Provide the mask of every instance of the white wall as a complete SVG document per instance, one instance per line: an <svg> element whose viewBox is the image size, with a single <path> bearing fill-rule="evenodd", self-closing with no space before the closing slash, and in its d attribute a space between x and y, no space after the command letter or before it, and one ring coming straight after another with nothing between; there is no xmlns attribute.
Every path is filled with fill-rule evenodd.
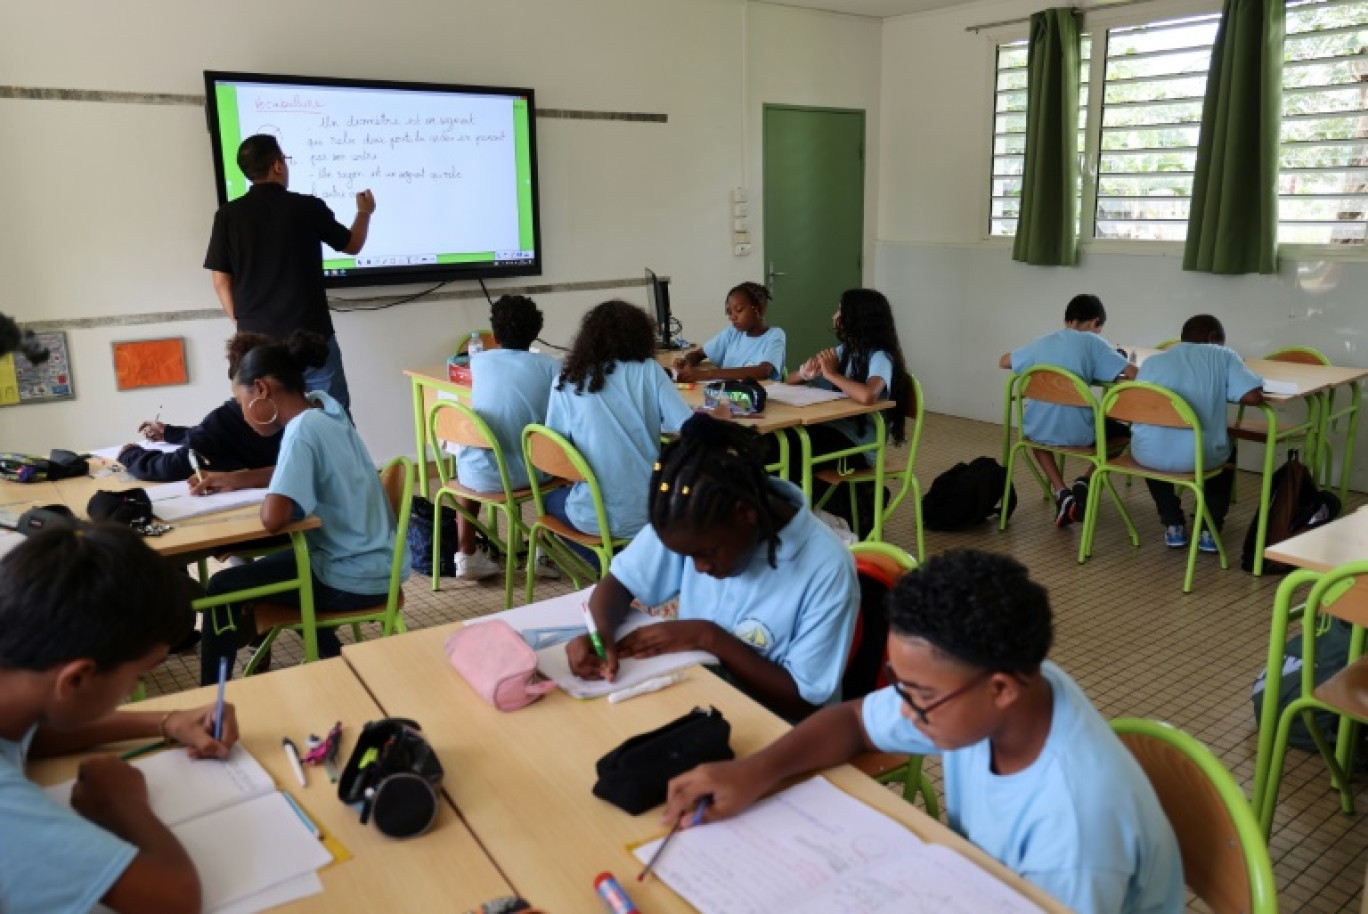
<svg viewBox="0 0 1368 914"><path fill-rule="evenodd" d="M1040 4L1012 1L887 20L883 28L880 212L876 281L898 308L900 333L911 368L922 381L929 409L1000 423L1005 373L995 367L1000 354L1060 325L1065 304L1072 295L1084 291L1099 294L1110 312L1106 334L1115 344L1150 344L1177 336L1185 318L1200 312L1214 313L1225 323L1230 344L1247 355L1259 355L1280 345L1314 346L1342 365L1368 365L1368 258L1346 261L1295 260L1286 253L1279 276L1222 277L1182 272L1179 251L1123 252L1085 245L1077 268L1045 268L1014 263L1005 241L985 241L993 71L992 39L965 32L966 26L1025 16ZM1368 489L1368 459L1356 459L1355 488ZM1367 427L1357 441L1360 458L1368 457ZM1242 460L1247 466L1258 448L1247 448Z"/></svg>
<svg viewBox="0 0 1368 914"><path fill-rule="evenodd" d="M635 277L648 265L673 277L674 308L696 338L716 325L721 294L736 281L759 277L761 259L731 256L729 189L758 174L759 109L765 101L864 108L877 125L880 33L877 21L729 0L389 0L380 16L373 0L242 0L228 7L161 0L10 5L0 35L0 85L200 94L204 69L532 86L540 107L667 113L668 124L540 119L537 125L546 273L532 283ZM7 175L5 217L0 220L0 309L25 322L218 307L201 264L215 202L208 138L200 108L0 99L0 173ZM232 325L223 319L69 330L78 400L0 409L0 449L40 451L56 446L79 448L119 443L160 406L164 416L192 422L227 393L220 348ZM487 323L483 304L445 301L410 304L379 312L335 315L361 431L377 461L413 448L404 366L440 361L467 328ZM119 394L114 388L110 341L184 335L188 339L192 385ZM548 340L567 342L584 309L614 293L579 293L540 296ZM645 303L644 290L632 289L624 297Z"/></svg>

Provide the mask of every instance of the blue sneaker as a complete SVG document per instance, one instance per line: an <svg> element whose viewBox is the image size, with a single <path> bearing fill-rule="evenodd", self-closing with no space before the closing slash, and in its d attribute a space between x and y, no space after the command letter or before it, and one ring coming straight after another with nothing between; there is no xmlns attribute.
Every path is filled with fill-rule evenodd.
<svg viewBox="0 0 1368 914"><path fill-rule="evenodd" d="M1218 549L1212 533L1208 530L1203 529L1199 537L1198 548L1200 552L1213 554L1217 553Z"/></svg>
<svg viewBox="0 0 1368 914"><path fill-rule="evenodd" d="M1182 548L1188 546L1188 539L1186 529L1184 525L1170 525L1165 527L1165 543L1168 548Z"/></svg>

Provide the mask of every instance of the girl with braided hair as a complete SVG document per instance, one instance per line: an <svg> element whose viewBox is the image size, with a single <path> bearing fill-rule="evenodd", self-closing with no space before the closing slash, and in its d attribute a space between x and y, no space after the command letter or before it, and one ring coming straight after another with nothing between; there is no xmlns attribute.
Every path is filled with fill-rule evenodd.
<svg viewBox="0 0 1368 914"><path fill-rule="evenodd" d="M610 570L591 595L589 606L604 643L605 657L597 656L587 635L566 646L571 670L584 679L614 679L621 659L700 649L715 655L727 678L775 712L789 719L800 719L835 698L852 637L859 597L853 558L833 533L812 515L796 485L766 476L759 436L749 428L700 414L685 422L680 437L665 448L651 475L648 525L612 562ZM613 636L634 598L654 606L679 594L679 618L638 629L618 640Z"/></svg>

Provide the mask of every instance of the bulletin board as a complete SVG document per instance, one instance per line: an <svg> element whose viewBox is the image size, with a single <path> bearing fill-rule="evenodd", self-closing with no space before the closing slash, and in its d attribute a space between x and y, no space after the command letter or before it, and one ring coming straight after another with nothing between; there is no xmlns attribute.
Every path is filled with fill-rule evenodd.
<svg viewBox="0 0 1368 914"><path fill-rule="evenodd" d="M9 406L48 401L75 399L66 333L59 331L35 334L36 338L49 352L49 358L36 367L18 352L0 358L0 406Z"/></svg>
<svg viewBox="0 0 1368 914"><path fill-rule="evenodd" d="M125 390L152 387L189 384L184 337L117 342L112 344L115 368L117 390Z"/></svg>

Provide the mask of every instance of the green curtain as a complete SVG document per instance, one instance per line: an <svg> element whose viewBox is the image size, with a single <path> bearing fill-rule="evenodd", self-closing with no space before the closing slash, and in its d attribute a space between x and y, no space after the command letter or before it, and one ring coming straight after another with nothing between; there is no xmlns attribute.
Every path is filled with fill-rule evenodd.
<svg viewBox="0 0 1368 914"><path fill-rule="evenodd" d="M1183 269L1221 274L1277 273L1277 195L1285 7L1285 0L1226 0L1212 54L1201 125Z"/></svg>
<svg viewBox="0 0 1368 914"><path fill-rule="evenodd" d="M1074 265L1077 261L1077 212L1078 168L1077 145L1080 59L1080 32L1077 18L1072 8L1055 8L1033 14L1030 19L1026 137L1019 220L1012 253L1014 260L1037 265Z"/></svg>

